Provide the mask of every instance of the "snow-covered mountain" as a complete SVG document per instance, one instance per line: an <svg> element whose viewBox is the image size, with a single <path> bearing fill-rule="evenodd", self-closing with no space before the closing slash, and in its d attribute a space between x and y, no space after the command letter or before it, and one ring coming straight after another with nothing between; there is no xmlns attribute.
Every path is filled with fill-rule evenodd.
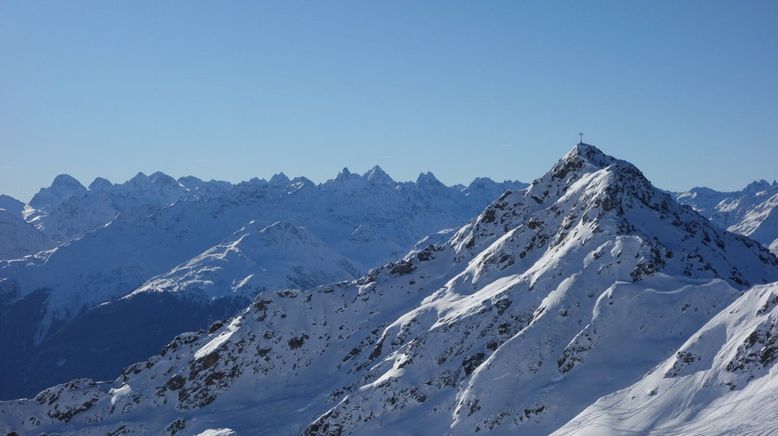
<svg viewBox="0 0 778 436"><path fill-rule="evenodd" d="M19 214L0 207L0 260L5 259L15 259L53 248L56 245L52 242L42 233L33 226L23 220Z"/></svg>
<svg viewBox="0 0 778 436"><path fill-rule="evenodd" d="M129 366L114 382L100 383L82 379L47 389L32 399L0 403L0 429L19 432L195 434L206 429L227 428L254 434L412 434L421 429L430 434L487 432L546 434L558 429L601 397L636 383L647 371L671 357L684 342L751 285L778 280L778 259L758 243L721 229L650 184L636 167L580 143L526 190L505 193L444 243L413 250L401 259L370 271L360 279L298 291L265 292L231 320L200 333L183 333L151 359Z"/></svg>
<svg viewBox="0 0 778 436"><path fill-rule="evenodd" d="M78 180L67 174L61 174L56 176L51 186L41 189L30 201L30 206L39 210L52 210L71 197L82 195L88 191Z"/></svg>
<svg viewBox="0 0 778 436"><path fill-rule="evenodd" d="M127 294L149 278L165 272L213 246L253 219L258 226L266 226L278 221L287 221L307 228L342 255L358 264L371 266L407 249L426 234L463 222L490 201L446 187L428 174L417 183L375 183L369 179L371 172L361 176L344 171L337 178L317 186L304 179L275 181L254 180L240 184L216 197L182 199L163 209L136 207L133 213L121 214L107 224L53 250L25 261L0 263L0 295L7 304L21 302L34 293L43 293L47 302L40 328L35 333L40 340L57 321L66 321L85 309ZM145 193L142 198L159 198L164 203L171 200L176 187L182 187L173 179L156 173L149 177L139 175L124 184ZM68 198L62 205L77 200L88 201L89 195ZM99 207L77 209L101 214ZM505 182L506 187L521 185L516 182ZM44 192L55 191L60 181Z"/></svg>
<svg viewBox="0 0 778 436"><path fill-rule="evenodd" d="M679 349L633 385L600 399L554 434L588 435L653 433L662 434L771 434L778 428L778 364L778 283L752 288L689 337Z"/></svg>
<svg viewBox="0 0 778 436"><path fill-rule="evenodd" d="M121 299L102 304L79 315L42 341L28 357L12 368L4 368L2 392L6 395L33 395L45 387L78 377L112 377L127 365L152 355L180 332L205 328L213 322L230 316L249 303L254 296L269 290L309 288L320 284L358 277L358 268L306 230L281 222L263 228L252 221L226 240L166 273L152 279Z"/></svg>
<svg viewBox="0 0 778 436"><path fill-rule="evenodd" d="M330 248L322 241L304 228L298 228L286 222L278 222L264 228L253 221L233 235L229 241L217 245L198 256L149 281L125 298L130 298L144 292L203 293L205 300L234 295L252 297L265 290L290 289L306 289L321 284L357 277L360 270L347 259Z"/></svg>
<svg viewBox="0 0 778 436"><path fill-rule="evenodd" d="M733 232L742 234L758 241L767 246L778 243L778 182L774 181L770 183L761 179L750 184L740 191L732 192L721 192L712 190L708 188L695 188L687 192L677 193L676 197L680 203L689 205L716 224Z"/></svg>
<svg viewBox="0 0 778 436"><path fill-rule="evenodd" d="M115 301L132 292L152 277L170 272L177 280L183 264L200 262L197 256L228 239L251 220L258 229L282 220L302 226L330 247L333 253L330 259L344 259L358 268L384 262L396 253L405 251L423 236L441 229L460 225L491 201L486 195L495 196L504 189L525 186L517 182L489 185L476 193L444 186L428 173L417 182L395 182L376 166L362 176L345 170L336 178L320 185L303 178L290 179L280 173L269 181L255 179L233 186L191 178L173 179L160 173L147 176L140 174L124 184L114 185L102 178L93 182L88 190L66 190L60 185L73 186L66 177L59 177L54 185L36 196L35 204L49 209L28 209L30 222L55 234L80 235L53 250L20 260L0 262L0 338L0 345L15 358L0 362L0 387L10 387L19 370L29 370L31 356L46 352L44 345L49 337L59 331L71 331L67 324L104 303ZM337 278L314 274L308 277L299 276L297 286L320 284ZM263 286L243 288L252 292L286 283L268 276L257 282ZM229 256L229 263L237 262L224 270L237 271L252 265L239 256ZM187 324L186 329L207 327L208 319L225 314L221 305L215 314L201 317L200 325ZM52 192L61 193L79 191L67 197L63 193L54 202ZM305 265L307 274L315 270L316 264ZM316 262L314 258L298 257L300 261ZM293 252L279 261L292 261ZM4 397L16 394L0 390ZM185 293L191 301L195 293Z"/></svg>
<svg viewBox="0 0 778 436"><path fill-rule="evenodd" d="M161 208L185 198L195 198L217 196L231 188L228 182L212 181L206 182L191 176L177 180L161 172L156 172L148 176L141 172L124 183L115 185L106 179L97 177L86 189L75 179L67 175L57 176L50 187L41 189L30 202L31 209L26 212L26 219L53 240L61 244L76 239L109 223L121 214L141 218Z"/></svg>

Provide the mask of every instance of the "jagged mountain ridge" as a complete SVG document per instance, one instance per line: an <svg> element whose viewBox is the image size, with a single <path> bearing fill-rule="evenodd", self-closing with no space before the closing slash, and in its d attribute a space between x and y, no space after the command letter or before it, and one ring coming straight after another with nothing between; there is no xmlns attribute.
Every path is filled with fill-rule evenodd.
<svg viewBox="0 0 778 436"><path fill-rule="evenodd" d="M321 434L399 432L422 426L432 432L471 434L475 430L543 434L556 429L602 395L635 382L644 371L664 359L691 334L735 298L741 288L778 279L778 260L759 244L712 226L707 220L653 187L633 165L606 156L592 146L579 145L525 191L505 194L447 242L411 252L401 260L371 271L364 278L300 292L267 292L231 321L200 334L182 334L157 356L130 367L112 385L79 381L49 389L33 400L2 403L0 415L8 429L57 430L149 432L197 432L206 428L231 427L239 431ZM593 372L602 371L613 349L607 340L625 332L624 319L634 321L633 350L650 345L651 351L632 361L633 371L582 396L570 395ZM646 301L651 304L650 319L665 318L668 324L641 326L637 322ZM561 409L548 399L570 398ZM674 325L673 335L661 334L666 325ZM555 388L549 392L538 388L552 382Z"/></svg>
<svg viewBox="0 0 778 436"><path fill-rule="evenodd" d="M0 342L13 358L0 362L0 373L7 380L0 384L5 388L24 379L16 376L19 370L27 371L31 365L26 359L48 351L41 348L49 336L60 331L72 339L79 336L69 333L82 327L85 318L100 318L89 310L127 295L153 276L163 274L214 247L252 220L261 228L282 219L306 228L336 253L358 267L384 261L396 252L405 250L427 233L464 222L491 199L482 198L492 189L495 197L506 186L521 185L516 182L490 185L476 193L448 188L428 173L422 183L394 182L377 167L363 176L350 175L348 184L334 179L318 186L304 178L290 179L280 174L267 181L257 179L231 187L217 195L188 195L168 205L172 198L161 194L157 196L165 206L137 206L132 213L120 214L107 224L51 251L24 259L0 263ZM136 192L166 192L188 186L189 192L198 192L198 182L186 177L177 181L159 174L137 176L126 184ZM88 205L92 199L112 199L104 191L119 186L98 178L90 187L96 193L66 198L55 210L74 204ZM209 319L226 315L220 305L215 313L202 315L201 324L188 324L181 328L204 328ZM306 285L318 284L335 278L322 276L306 279ZM160 181L165 189L138 189ZM145 310L157 313L152 302L145 300ZM269 281L251 290L256 292L271 285ZM71 329L67 324L79 317L83 318ZM21 321L27 324L25 329L16 328ZM4 397L19 394L2 391ZM93 213L85 205L81 210Z"/></svg>
<svg viewBox="0 0 778 436"><path fill-rule="evenodd" d="M106 225L50 252L25 261L0 263L0 293L12 301L18 301L39 290L48 292L48 318L38 336L44 335L54 320L68 320L85 308L122 296L133 290L145 280L197 255L252 220L263 226L282 220L306 227L343 255L369 266L411 246L424 235L462 221L488 201L475 197L463 202L464 193L451 190L440 183L405 183L377 186L367 182L365 177L354 175L347 184L340 177L318 186L301 179L291 180L287 185L257 180L242 183L216 197L179 200L170 206L143 214L121 215ZM156 173L150 177L138 175L126 184L146 186L152 179L165 181L164 186L177 186L174 179Z"/></svg>
<svg viewBox="0 0 778 436"><path fill-rule="evenodd" d="M86 188L69 175L58 175L50 187L41 189L30 201L31 210L25 211L26 219L53 240L62 243L76 239L109 223L121 214L141 218L160 208L186 198L190 199L217 196L227 191L232 185L226 182L214 181L205 182L195 177L183 177L178 180L161 172L155 172L148 176L141 172L123 184L113 184L106 179L98 177Z"/></svg>
<svg viewBox="0 0 778 436"><path fill-rule="evenodd" d="M760 242L766 246L778 245L778 182L774 181L770 183L764 180L760 180L751 183L742 190L734 192L721 192L706 188L694 188L688 192L676 193L676 198L680 203L689 205L716 224L733 232L745 235Z"/></svg>

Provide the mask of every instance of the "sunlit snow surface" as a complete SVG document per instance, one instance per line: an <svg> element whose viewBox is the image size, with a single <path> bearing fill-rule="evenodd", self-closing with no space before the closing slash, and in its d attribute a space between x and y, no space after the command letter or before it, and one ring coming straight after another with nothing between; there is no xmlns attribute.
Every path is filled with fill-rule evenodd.
<svg viewBox="0 0 778 436"><path fill-rule="evenodd" d="M0 431L103 434L120 430L127 434L196 434L207 430L231 429L239 434L472 434L476 432L531 435L587 428L588 422L614 422L614 432L659 429L650 418L618 429L613 417L584 419L591 409L637 385L634 415L647 394L655 398L676 379L695 377L712 361L726 372L702 396L711 404L729 393L758 388L752 382L775 371L768 347L775 341L775 300L756 284L778 281L778 260L758 243L715 227L708 220L652 186L635 167L581 143L527 189L503 195L443 243L416 248L400 260L375 269L358 280L299 290L265 292L233 319L206 332L182 334L155 356L126 368L115 381L102 383L80 380L50 388L33 399L0 403ZM670 406L680 410L678 417L659 413L675 425L696 425L694 390L687 387ZM744 299L760 300L734 313L727 307ZM720 434L751 423L734 419ZM752 399L774 401L765 391Z"/></svg>

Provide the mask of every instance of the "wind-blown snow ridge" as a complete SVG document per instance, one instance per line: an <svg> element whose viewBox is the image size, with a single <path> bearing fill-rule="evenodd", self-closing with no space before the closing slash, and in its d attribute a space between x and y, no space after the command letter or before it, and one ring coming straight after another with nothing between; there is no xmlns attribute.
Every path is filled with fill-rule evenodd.
<svg viewBox="0 0 778 436"><path fill-rule="evenodd" d="M414 250L401 259L375 269L359 279L300 291L265 292L228 323L216 324L206 332L182 334L151 359L128 367L112 384L80 380L50 388L31 400L0 403L0 422L8 431L77 431L96 434L120 430L127 433L198 432L210 428L229 428L239 432L285 434L385 434L397 433L466 434L491 431L503 433L546 434L555 431L601 397L637 382L645 373L669 357L694 333L751 285L778 280L778 259L757 243L713 226L707 219L652 186L634 165L611 157L588 145L579 145L527 189L504 194L446 242ZM595 377L617 369L618 377Z"/></svg>

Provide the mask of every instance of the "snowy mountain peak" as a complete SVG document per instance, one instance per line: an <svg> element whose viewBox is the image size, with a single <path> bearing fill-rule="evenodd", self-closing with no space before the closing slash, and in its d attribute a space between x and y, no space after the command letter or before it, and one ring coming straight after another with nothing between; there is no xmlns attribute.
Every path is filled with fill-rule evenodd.
<svg viewBox="0 0 778 436"><path fill-rule="evenodd" d="M87 190L78 180L67 174L59 174L53 181L50 187L41 189L30 201L30 205L36 209L49 210L57 206L69 198L75 196L85 193Z"/></svg>
<svg viewBox="0 0 778 436"><path fill-rule="evenodd" d="M50 388L33 399L0 404L0 430L23 432L65 431L160 433L171 427L193 435L214 424L248 434L409 434L417 433L461 435L492 431L502 434L550 434L600 398L637 382L660 362L672 357L679 347L750 284L778 280L778 260L752 240L720 230L690 208L679 205L668 194L653 187L634 166L581 143L527 189L506 192L444 244L432 236L428 244L357 279L298 291L265 291L231 320L202 332L181 334L156 356L127 368L113 383L100 385L82 380ZM234 278L263 267L269 275L280 270L257 261L270 240L269 262L285 256L292 260L320 250L300 249L287 240L292 224L276 223L256 233L257 223L249 223L250 234L238 234L154 281L174 289L191 282L194 290L220 282L237 291L257 277ZM755 364L751 355L776 342L761 329L744 350L739 363ZM435 184L434 176L428 173L417 182ZM272 236L285 238L278 246Z"/></svg>
<svg viewBox="0 0 778 436"><path fill-rule="evenodd" d="M553 177L557 179L561 179L569 172L575 170L579 170L585 167L588 169L599 169L604 168L618 161L617 159L607 155L593 145L580 143L576 145L557 162L550 172Z"/></svg>

